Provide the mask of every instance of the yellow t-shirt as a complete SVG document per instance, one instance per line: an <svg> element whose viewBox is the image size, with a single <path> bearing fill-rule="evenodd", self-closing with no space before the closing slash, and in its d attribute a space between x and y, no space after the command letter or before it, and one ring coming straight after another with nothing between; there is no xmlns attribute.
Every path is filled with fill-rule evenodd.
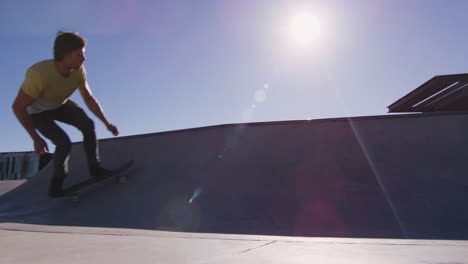
<svg viewBox="0 0 468 264"><path fill-rule="evenodd" d="M24 92L35 99L32 105L28 106L27 110L29 114L33 114L43 112L43 111L55 109L63 105L78 87L84 85L86 82L86 71L83 65L79 70L71 72L73 73L67 78L66 78L59 74L54 64L54 60L44 60L33 65L27 70L25 79L21 87Z"/></svg>

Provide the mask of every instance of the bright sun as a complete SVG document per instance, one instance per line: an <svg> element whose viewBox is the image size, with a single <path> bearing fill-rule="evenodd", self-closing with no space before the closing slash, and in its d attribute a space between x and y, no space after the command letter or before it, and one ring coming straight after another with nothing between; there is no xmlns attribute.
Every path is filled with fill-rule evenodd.
<svg viewBox="0 0 468 264"><path fill-rule="evenodd" d="M292 16L290 23L290 31L291 39L296 43L300 45L308 45L317 40L320 34L320 24L317 18L311 14L307 12L303 12L301 13L297 13Z"/></svg>

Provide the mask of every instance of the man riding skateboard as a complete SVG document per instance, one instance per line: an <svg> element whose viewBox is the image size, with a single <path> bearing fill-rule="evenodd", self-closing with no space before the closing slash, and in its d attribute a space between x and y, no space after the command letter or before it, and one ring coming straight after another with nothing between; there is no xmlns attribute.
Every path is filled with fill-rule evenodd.
<svg viewBox="0 0 468 264"><path fill-rule="evenodd" d="M93 177L108 176L111 172L100 165L98 144L93 120L88 117L82 108L68 98L78 89L88 109L102 121L110 132L116 137L119 133L118 128L109 122L105 115L101 106L92 93L86 79L86 71L84 65L86 40L76 32L58 32L54 44L54 59L41 61L33 65L27 70L25 79L12 106L14 114L33 140L35 152L42 155L48 152L47 144L37 131L56 145L54 156L54 169L49 190L49 196L54 197L64 196L63 183L68 173L68 162L71 149L71 142L67 134L54 121L62 122L74 126L83 133L83 142L90 172Z"/></svg>

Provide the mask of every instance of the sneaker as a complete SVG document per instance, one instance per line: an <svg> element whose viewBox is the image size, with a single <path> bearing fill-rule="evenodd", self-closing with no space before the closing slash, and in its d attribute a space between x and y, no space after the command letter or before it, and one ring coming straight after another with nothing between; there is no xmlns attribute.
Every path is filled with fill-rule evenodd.
<svg viewBox="0 0 468 264"><path fill-rule="evenodd" d="M49 188L48 195L53 198L62 197L66 194L65 193L62 186L63 184L63 180L65 179L56 179L52 180Z"/></svg>
<svg viewBox="0 0 468 264"><path fill-rule="evenodd" d="M48 193L49 197L53 198L64 197L65 195L65 193L63 189L62 188L58 189L60 188L54 189L55 188L50 188Z"/></svg>
<svg viewBox="0 0 468 264"><path fill-rule="evenodd" d="M93 168L90 173L91 173L91 176L96 178L103 177L111 176L112 175L112 171L104 168L100 166L99 167Z"/></svg>

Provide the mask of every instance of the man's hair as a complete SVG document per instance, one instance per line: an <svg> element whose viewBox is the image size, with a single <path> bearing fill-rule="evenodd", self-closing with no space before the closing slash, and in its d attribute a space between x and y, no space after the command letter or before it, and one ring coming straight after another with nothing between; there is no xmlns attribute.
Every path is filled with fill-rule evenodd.
<svg viewBox="0 0 468 264"><path fill-rule="evenodd" d="M54 44L54 60L57 61L61 61L66 54L71 52L75 50L84 48L86 44L86 39L79 35L79 33L73 32L67 32L59 31L57 34Z"/></svg>

